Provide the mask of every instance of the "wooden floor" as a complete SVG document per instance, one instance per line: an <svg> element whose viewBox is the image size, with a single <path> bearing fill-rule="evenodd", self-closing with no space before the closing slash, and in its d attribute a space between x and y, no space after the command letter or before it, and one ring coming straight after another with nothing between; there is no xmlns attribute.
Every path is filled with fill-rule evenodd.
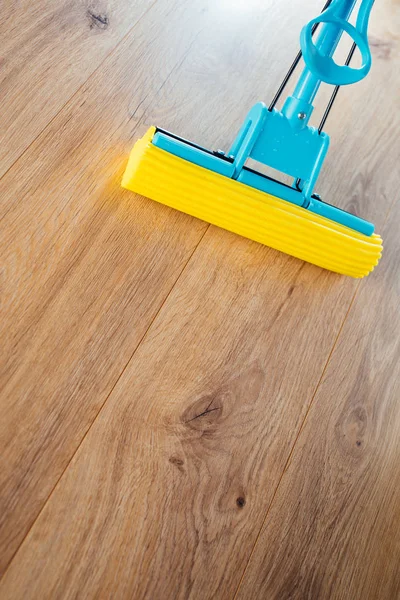
<svg viewBox="0 0 400 600"><path fill-rule="evenodd" d="M322 270L122 190L120 181L132 144L153 123L212 148L228 147L252 102L270 99L298 48L299 28L322 8L316 0L285 3L268 0L9 0L2 9L0 29L0 251L1 259L0 580L0 599L83 599L392 600L400 597L400 144L400 7L396 0L377 1L371 16L372 73L361 83L341 90L326 127L333 140L317 191L330 201L372 220L384 238L385 253L377 270L361 283ZM323 89L315 123L331 90Z"/></svg>

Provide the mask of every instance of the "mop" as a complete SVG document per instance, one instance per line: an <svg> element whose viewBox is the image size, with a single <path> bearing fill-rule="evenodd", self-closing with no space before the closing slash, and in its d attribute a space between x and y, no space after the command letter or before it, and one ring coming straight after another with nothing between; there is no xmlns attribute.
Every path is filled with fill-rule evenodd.
<svg viewBox="0 0 400 600"><path fill-rule="evenodd" d="M122 181L123 187L200 219L328 270L358 278L369 274L377 264L382 253L382 240L374 231L373 224L326 202L313 191L329 146L329 136L322 130L340 86L356 83L366 76L372 64L367 35L368 22L373 0L362 0L354 26L348 22L357 0L331 0L326 3L322 12L302 29L300 37L300 50L269 107L260 101L252 107L229 150L210 151L158 127L150 127L145 135L134 145ZM313 110L313 102L322 81L335 87L318 128L307 125ZM277 110L276 104L301 58L306 63L292 94L286 98L281 110ZM332 57L344 31L352 38L353 44L344 65L337 64ZM248 159L272 168L293 178L293 185L287 185L249 166ZM350 62L357 46L363 62L359 68L350 67Z"/></svg>

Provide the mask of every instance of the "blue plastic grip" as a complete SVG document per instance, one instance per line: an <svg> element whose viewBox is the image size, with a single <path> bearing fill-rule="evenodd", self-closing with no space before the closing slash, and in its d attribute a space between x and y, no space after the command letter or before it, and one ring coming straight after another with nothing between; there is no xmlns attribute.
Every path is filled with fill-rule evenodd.
<svg viewBox="0 0 400 600"><path fill-rule="evenodd" d="M367 36L367 31L369 16L374 0L363 0L359 10L356 27L336 14L343 0L336 0L324 13L313 19L301 30L300 43L305 63L308 69L317 77L324 82L335 85L346 85L358 82L368 74L371 66L371 56ZM333 58L321 52L317 45L312 40L312 28L315 23L329 24L349 34L360 50L363 65L359 68L353 68L336 64Z"/></svg>

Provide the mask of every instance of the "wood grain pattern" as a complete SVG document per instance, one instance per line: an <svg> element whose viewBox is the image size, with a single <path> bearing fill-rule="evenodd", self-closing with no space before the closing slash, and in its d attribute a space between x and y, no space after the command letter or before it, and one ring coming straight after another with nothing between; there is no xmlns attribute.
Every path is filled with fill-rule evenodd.
<svg viewBox="0 0 400 600"><path fill-rule="evenodd" d="M400 597L400 406L400 275L398 258L400 250L398 231L400 219L400 206L398 202L386 236L385 256L378 272L361 287L312 408L256 547L238 594L238 600L269 599L318 599L389 600Z"/></svg>
<svg viewBox="0 0 400 600"><path fill-rule="evenodd" d="M304 415L357 284L211 227L130 363L3 579L2 594L12 591L15 597L81 597L188 598L231 597L234 593Z"/></svg>
<svg viewBox="0 0 400 600"><path fill-rule="evenodd" d="M210 107L223 116L224 105L230 102L239 67L244 74L257 19L273 10L261 2L259 11L243 17L242 13L227 13L220 5L159 3L146 17L36 141L0 182L0 203L3 215L0 232L3 275L0 332L2 339L2 405L1 444L3 449L1 476L1 564L3 569L26 533L158 309L205 230L205 224L120 190L119 181L134 138L143 132L149 120L162 122L181 133L194 136L208 122L208 130L202 141L208 145L215 143ZM235 98L241 106L249 106L263 90L262 64L246 77L252 85L240 87ZM223 119L228 141L242 116L231 110ZM264 18L256 40L261 48L270 22ZM215 73L224 73L225 86L215 88ZM277 31L272 40L283 42ZM287 61L293 50L287 43ZM228 33L221 35L222 26Z"/></svg>
<svg viewBox="0 0 400 600"><path fill-rule="evenodd" d="M232 597L293 442L346 309L346 300L354 283L217 229L210 229L159 314L39 517L0 584L0 596L43 598L80 597L187 598ZM310 346L303 331L320 331ZM325 318L333 303L339 307L331 319Z"/></svg>
<svg viewBox="0 0 400 600"><path fill-rule="evenodd" d="M1 42L0 61L1 110L0 115L0 178L22 153L123 37L133 27L153 3L149 0L34 0L7 0L1 6L0 38Z"/></svg>
<svg viewBox="0 0 400 600"><path fill-rule="evenodd" d="M24 176L14 167L3 180L5 283L5 417L1 432L4 455L3 566L10 560L106 398L107 402L9 567L0 589L1 597L45 598L84 597L185 598L232 597L237 587L296 436L358 284L210 227L139 348L134 351L205 230L204 224L124 192L118 186L124 156L146 125L155 122L211 147L227 145L251 102L271 95L287 60L301 23L315 12L314 2L302 4L283 19L279 3L255 3L257 9L234 12L223 3L174 4L160 1L24 155ZM395 108L397 53L384 50L380 41L392 8L386 3L375 23L375 67L368 81L341 93L335 111L341 116L331 128L335 138L322 183L323 196L343 206L354 207L381 226L398 187L395 151L400 125ZM374 123L375 134L359 142L366 123ZM387 114L393 114L391 130L380 131ZM382 97L381 86L389 81L391 92ZM133 80L131 70L133 59L140 67ZM281 25L271 30L271 17Z"/></svg>
<svg viewBox="0 0 400 600"><path fill-rule="evenodd" d="M122 172L138 123L130 121L130 106L163 85L195 36L203 7L200 2L188 12L187 4L168 1L160 4L123 42L120 53L116 53L52 123L25 154L23 172L20 164L15 165L2 180L0 197L4 213L0 231L3 280L0 334L2 339L1 397L2 401L1 438L1 570L6 566L88 428L206 228L204 224L124 192L120 186ZM149 71L147 61L160 61L156 71ZM159 37L159 45L148 46L148 36ZM135 58L138 66L134 79L129 68ZM169 32L163 27L166 18L169 22Z"/></svg>

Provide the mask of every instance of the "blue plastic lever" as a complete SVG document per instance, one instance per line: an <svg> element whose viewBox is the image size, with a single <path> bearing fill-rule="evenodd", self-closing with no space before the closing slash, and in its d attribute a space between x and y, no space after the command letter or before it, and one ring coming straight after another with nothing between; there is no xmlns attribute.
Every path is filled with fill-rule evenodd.
<svg viewBox="0 0 400 600"><path fill-rule="evenodd" d="M346 85L358 82L368 74L371 66L371 55L367 35L368 24L370 13L374 0L363 0L359 10L355 27L342 16L347 4L352 10L353 0L334 0L328 9L319 16L312 20L301 30L300 43L305 63L312 74L323 82L335 85ZM321 23L340 33L344 31L350 36L358 47L362 58L362 64L360 68L353 68L345 65L341 66L334 61L330 52L324 52L323 44L319 43L322 33L315 44L312 38L312 28L315 23Z"/></svg>

